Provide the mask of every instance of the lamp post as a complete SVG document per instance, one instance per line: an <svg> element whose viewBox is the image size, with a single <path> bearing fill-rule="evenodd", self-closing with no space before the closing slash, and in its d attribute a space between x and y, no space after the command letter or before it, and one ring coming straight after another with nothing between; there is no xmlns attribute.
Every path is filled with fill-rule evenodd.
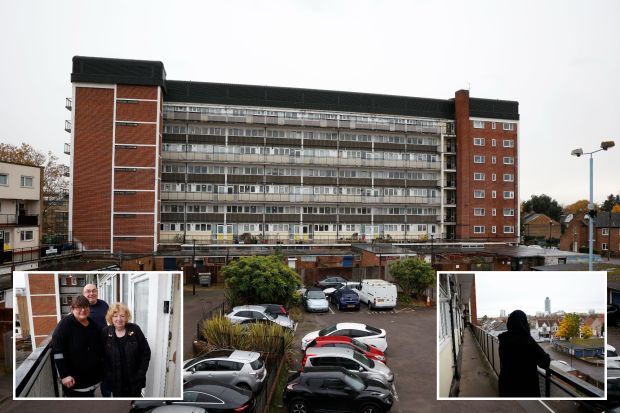
<svg viewBox="0 0 620 413"><path fill-rule="evenodd" d="M589 221L588 219L589 227L589 249L588 270L593 271L593 221L596 214L594 210L593 197L593 154L602 150L606 151L615 146L615 142L610 140L601 142L600 149L590 152L585 152L580 148L576 149L571 152L571 155L579 157L585 154L590 155L589 166L589 200L588 209Z"/></svg>

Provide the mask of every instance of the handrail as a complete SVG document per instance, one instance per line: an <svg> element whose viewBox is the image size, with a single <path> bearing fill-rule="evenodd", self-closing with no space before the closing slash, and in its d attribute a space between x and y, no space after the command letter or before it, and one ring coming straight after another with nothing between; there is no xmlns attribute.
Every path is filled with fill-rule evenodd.
<svg viewBox="0 0 620 413"><path fill-rule="evenodd" d="M41 346L34 350L23 363L19 366L15 372L15 396L18 397L60 397L56 369L53 363L51 341L51 335L43 341ZM44 390L50 390L50 386L54 394L38 394L30 396L31 391ZM42 379L52 380L46 385L41 385L36 383ZM49 369L51 372L51 378L49 375L45 378L42 374L50 374L50 372L45 373L44 369Z"/></svg>

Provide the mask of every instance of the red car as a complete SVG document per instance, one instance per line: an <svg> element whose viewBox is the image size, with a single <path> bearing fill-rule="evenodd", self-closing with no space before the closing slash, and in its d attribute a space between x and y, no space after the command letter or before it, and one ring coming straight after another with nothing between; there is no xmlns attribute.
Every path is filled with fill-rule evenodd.
<svg viewBox="0 0 620 413"><path fill-rule="evenodd" d="M308 344L308 347L335 347L350 348L363 354L370 359L378 360L387 365L387 360L384 353L380 350L373 346L368 345L350 337L344 336L319 336Z"/></svg>

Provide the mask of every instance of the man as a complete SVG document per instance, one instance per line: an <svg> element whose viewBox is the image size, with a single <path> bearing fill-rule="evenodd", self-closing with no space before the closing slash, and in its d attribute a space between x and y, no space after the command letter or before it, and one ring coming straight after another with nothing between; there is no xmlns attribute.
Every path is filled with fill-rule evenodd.
<svg viewBox="0 0 620 413"><path fill-rule="evenodd" d="M97 287L93 284L88 284L83 288L83 293L84 297L88 300L90 309L90 317L96 324L100 331L107 326L105 318L109 307L105 301L98 299L98 291Z"/></svg>
<svg viewBox="0 0 620 413"><path fill-rule="evenodd" d="M62 382L62 387L65 397L94 397L94 391L103 379L103 366L104 348L101 339L101 331L89 316L90 310L88 299L79 295L71 304L71 314L62 319L56 327L52 336L52 348L53 358Z"/></svg>

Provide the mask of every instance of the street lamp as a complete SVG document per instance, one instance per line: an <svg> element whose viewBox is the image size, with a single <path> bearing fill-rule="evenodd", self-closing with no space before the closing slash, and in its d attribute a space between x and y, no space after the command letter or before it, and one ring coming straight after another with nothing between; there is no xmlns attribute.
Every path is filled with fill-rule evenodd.
<svg viewBox="0 0 620 413"><path fill-rule="evenodd" d="M611 140L601 142L600 149L590 152L585 152L580 148L576 149L571 152L571 155L579 157L585 154L590 155L589 166L589 191L590 189L589 198L588 210L589 220L589 254L588 267L589 271L593 271L593 222L595 214L593 200L593 154L602 150L606 151L615 146L615 142Z"/></svg>

